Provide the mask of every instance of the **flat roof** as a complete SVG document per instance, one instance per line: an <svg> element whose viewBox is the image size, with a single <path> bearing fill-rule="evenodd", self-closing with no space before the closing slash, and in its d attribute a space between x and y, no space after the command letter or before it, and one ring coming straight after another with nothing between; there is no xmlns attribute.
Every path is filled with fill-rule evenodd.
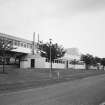
<svg viewBox="0 0 105 105"><path fill-rule="evenodd" d="M32 41L21 38L10 35L4 33L0 33L1 38L2 37L5 37L11 39L23 42L32 44Z"/></svg>

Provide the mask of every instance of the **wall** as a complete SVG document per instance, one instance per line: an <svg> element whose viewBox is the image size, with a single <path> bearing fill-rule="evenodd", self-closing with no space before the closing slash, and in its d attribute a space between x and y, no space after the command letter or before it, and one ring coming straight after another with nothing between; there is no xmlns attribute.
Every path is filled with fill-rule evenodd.
<svg viewBox="0 0 105 105"><path fill-rule="evenodd" d="M29 60L23 60L25 61L20 61L20 68L30 68L30 64Z"/></svg>
<svg viewBox="0 0 105 105"><path fill-rule="evenodd" d="M65 68L65 64L57 63L52 63L52 68ZM47 68L51 68L50 67L51 64L49 62L45 62L44 64L45 66L43 67Z"/></svg>
<svg viewBox="0 0 105 105"><path fill-rule="evenodd" d="M35 68L45 68L45 64L44 61L45 63L45 58L35 58Z"/></svg>
<svg viewBox="0 0 105 105"><path fill-rule="evenodd" d="M74 69L85 69L85 65L74 65Z"/></svg>
<svg viewBox="0 0 105 105"><path fill-rule="evenodd" d="M50 63L48 62L44 62L44 68L50 68Z"/></svg>
<svg viewBox="0 0 105 105"><path fill-rule="evenodd" d="M35 65L34 63L35 68L45 68L45 58L40 57L37 55L28 55L24 57L23 57L20 62L20 68L31 68L31 59L34 59L35 61Z"/></svg>
<svg viewBox="0 0 105 105"><path fill-rule="evenodd" d="M46 59L38 56L32 55L24 57L24 59L20 61L20 68L31 68L31 59L35 59L35 68L50 68L50 62L46 61ZM67 68L67 63L66 65L67 62L66 61L56 60L53 62L52 63L52 68L63 68L61 69L66 68ZM77 69L85 69L85 65L81 65L79 64L80 65L75 64L77 65L70 64L68 61L68 68Z"/></svg>
<svg viewBox="0 0 105 105"><path fill-rule="evenodd" d="M27 48L16 46L13 47L17 49L13 49L12 51L25 53L31 53L31 49L29 48Z"/></svg>
<svg viewBox="0 0 105 105"><path fill-rule="evenodd" d="M55 68L65 68L65 64L57 63L52 63L52 67Z"/></svg>

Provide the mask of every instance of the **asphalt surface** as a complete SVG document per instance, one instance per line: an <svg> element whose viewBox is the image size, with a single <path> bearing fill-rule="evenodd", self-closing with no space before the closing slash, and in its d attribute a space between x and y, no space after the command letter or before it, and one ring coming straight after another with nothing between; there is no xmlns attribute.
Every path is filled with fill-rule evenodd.
<svg viewBox="0 0 105 105"><path fill-rule="evenodd" d="M99 105L103 102L105 101L105 74L102 75L94 76L81 79L73 81L63 83L55 84L50 86L42 87L44 88L28 89L23 91L15 92L10 93L0 94L0 105Z"/></svg>

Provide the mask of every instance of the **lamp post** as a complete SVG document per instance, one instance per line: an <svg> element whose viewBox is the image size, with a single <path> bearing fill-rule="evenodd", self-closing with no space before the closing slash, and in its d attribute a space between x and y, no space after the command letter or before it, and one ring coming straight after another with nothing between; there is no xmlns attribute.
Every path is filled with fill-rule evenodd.
<svg viewBox="0 0 105 105"><path fill-rule="evenodd" d="M52 70L52 60L51 55L52 57L51 51L52 43L52 39L49 39L50 43L50 73Z"/></svg>

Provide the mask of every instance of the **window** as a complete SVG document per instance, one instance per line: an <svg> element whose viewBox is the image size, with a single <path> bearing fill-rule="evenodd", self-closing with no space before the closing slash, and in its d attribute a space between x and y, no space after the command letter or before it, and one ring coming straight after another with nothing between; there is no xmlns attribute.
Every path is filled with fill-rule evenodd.
<svg viewBox="0 0 105 105"><path fill-rule="evenodd" d="M16 46L18 46L18 43L15 39L14 44Z"/></svg>
<svg viewBox="0 0 105 105"><path fill-rule="evenodd" d="M32 49L32 45L30 45L30 49Z"/></svg>
<svg viewBox="0 0 105 105"><path fill-rule="evenodd" d="M20 42L19 41L17 42L18 46L20 46Z"/></svg>
<svg viewBox="0 0 105 105"><path fill-rule="evenodd" d="M27 42L27 48L29 48L29 44Z"/></svg>
<svg viewBox="0 0 105 105"><path fill-rule="evenodd" d="M23 43L21 41L21 47L23 47Z"/></svg>
<svg viewBox="0 0 105 105"><path fill-rule="evenodd" d="M26 48L26 44L24 44L25 49Z"/></svg>

